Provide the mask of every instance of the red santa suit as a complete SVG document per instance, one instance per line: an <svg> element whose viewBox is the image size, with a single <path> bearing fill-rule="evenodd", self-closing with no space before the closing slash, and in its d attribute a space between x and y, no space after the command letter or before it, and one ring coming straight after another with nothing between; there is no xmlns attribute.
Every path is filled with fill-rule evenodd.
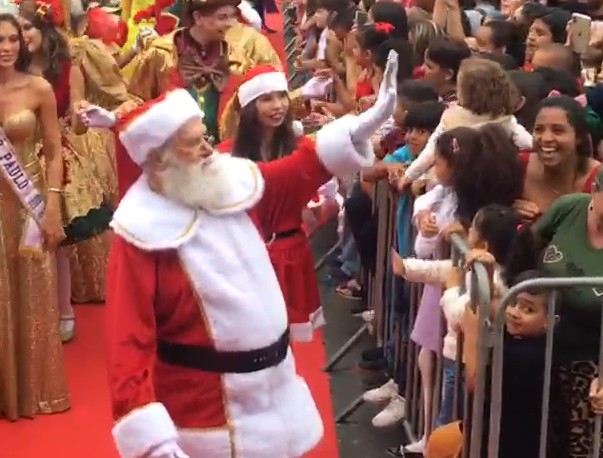
<svg viewBox="0 0 603 458"><path fill-rule="evenodd" d="M296 375L293 357L288 345L288 323L284 300L266 248L266 239L253 220L267 211L275 221L283 221L289 204L299 202L298 194L309 195L331 174L348 174L372 163L372 150L350 142L350 123L343 119L323 128L315 143L305 139L291 156L269 163L255 164L249 160L221 155L228 163L229 191L216 193L210 188L212 207L203 209L186 206L150 190L145 173L131 187L116 210L112 226L116 234L109 260L106 309L110 388L115 425L112 432L122 458L157 457L157 450L175 457L206 458L299 458L318 444L323 432L322 422L305 382ZM160 147L187 121L203 114L185 90L175 90L136 111L136 117L123 124L120 139L137 165L145 162L148 152Z"/></svg>
<svg viewBox="0 0 603 458"><path fill-rule="evenodd" d="M250 214L264 238L271 262L280 285L286 304L292 340L302 342L312 341L313 330L325 323L320 302L320 297L313 256L307 235L303 229L302 212L314 198L319 199L318 189L333 177L326 169L313 180L307 180L308 186L300 188L294 193L268 193ZM286 75L272 66L266 65L259 65L248 71L241 81L238 91L238 98L241 108L255 102L258 97L275 92L286 92L288 88ZM299 151L313 148L313 141L303 135L303 126L298 121L294 121L293 129L298 138L297 147ZM219 144L218 149L223 153L232 153L234 144L233 138ZM258 163L261 170L267 163Z"/></svg>

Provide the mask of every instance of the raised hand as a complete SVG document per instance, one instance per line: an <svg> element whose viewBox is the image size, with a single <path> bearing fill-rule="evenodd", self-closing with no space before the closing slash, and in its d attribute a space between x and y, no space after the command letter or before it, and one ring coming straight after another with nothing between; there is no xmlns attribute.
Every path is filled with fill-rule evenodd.
<svg viewBox="0 0 603 458"><path fill-rule="evenodd" d="M99 128L109 128L113 126L117 120L117 116L112 112L96 105L94 105L87 103L83 104L76 109L76 114L81 123L88 127Z"/></svg>

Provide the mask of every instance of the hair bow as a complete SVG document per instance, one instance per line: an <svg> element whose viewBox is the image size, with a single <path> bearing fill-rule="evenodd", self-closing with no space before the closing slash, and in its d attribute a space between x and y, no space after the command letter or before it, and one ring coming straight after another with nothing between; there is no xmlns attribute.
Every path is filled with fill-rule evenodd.
<svg viewBox="0 0 603 458"><path fill-rule="evenodd" d="M587 99L586 94L581 94L576 97L573 99L577 102L585 109L588 103ZM562 95L558 90L554 89L549 92L549 93L547 97L557 97Z"/></svg>
<svg viewBox="0 0 603 458"><path fill-rule="evenodd" d="M457 139L453 137L452 140L451 144L452 148L452 152L456 155L460 150L460 147Z"/></svg>
<svg viewBox="0 0 603 458"><path fill-rule="evenodd" d="M383 33L389 35L395 28L392 24L385 22L378 22L374 24L374 29L378 32Z"/></svg>

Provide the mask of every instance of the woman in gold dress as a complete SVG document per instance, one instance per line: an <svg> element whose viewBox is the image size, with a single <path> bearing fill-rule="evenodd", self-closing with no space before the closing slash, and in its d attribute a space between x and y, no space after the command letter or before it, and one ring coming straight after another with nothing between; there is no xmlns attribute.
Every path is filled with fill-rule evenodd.
<svg viewBox="0 0 603 458"><path fill-rule="evenodd" d="M19 20L32 60L29 69L31 73L44 76L52 85L56 98L65 167L65 191L63 195L67 240L65 244L86 243L86 255L83 261L94 289L100 297L92 299L102 300L104 295L104 273L109 246L107 233L102 237L95 237L107 230L112 210L111 197L101 184L94 155L103 154L107 147L106 137L97 131L88 131L72 117L72 108L85 97L85 80L79 67L73 64L66 38L59 28L64 24L62 4L58 1L24 0L19 5ZM64 246L57 250L57 279L62 339L67 341L73 338L75 330L75 317L71 302L72 289L70 255L73 251L72 246Z"/></svg>
<svg viewBox="0 0 603 458"><path fill-rule="evenodd" d="M40 225L45 243L45 250L34 254L20 250L21 238L25 231L28 214L4 173L0 176L0 414L13 421L21 417L33 418L36 414L62 412L71 406L66 384L58 320L59 316L56 292L55 248L63 237L59 196L63 186L63 167L55 99L51 86L42 78L25 73L28 68L28 53L15 18L9 14L1 14L0 22L0 127L13 146L21 166L39 191L46 195L46 211ZM35 150L39 131L45 144L44 152L47 169L45 180Z"/></svg>

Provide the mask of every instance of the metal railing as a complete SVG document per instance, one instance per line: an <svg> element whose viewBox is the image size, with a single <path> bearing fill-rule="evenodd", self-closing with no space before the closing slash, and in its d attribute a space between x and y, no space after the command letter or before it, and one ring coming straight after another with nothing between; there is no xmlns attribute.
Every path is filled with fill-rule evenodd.
<svg viewBox="0 0 603 458"><path fill-rule="evenodd" d="M388 183L383 181L376 184L373 196L373 208L378 217L377 256L375 273L366 276L364 284L368 289L369 308L374 311L375 317L372 324L364 323L330 359L323 370L328 372L333 371L341 360L345 358L365 333L373 331L376 342L380 346L393 340L395 352L393 373L397 375L403 367L404 379L401 384L401 394L405 400L406 412L402 423L408 438L412 442L424 435L429 436L441 406L443 356L438 352L436 359L430 418L425 422L420 376L417 363L419 348L410 338L411 330L418 312L422 288L420 284L408 284L410 300L407 315L401 318L394 315L393 308L397 292L393 286L390 269L390 249L396 246L396 197L390 190ZM503 349L504 309L516 294L535 286L556 289L579 286L592 287L603 287L603 278L551 278L526 281L511 288L501 302L495 318L491 320L491 298L490 281L486 268L477 262L471 269L470 308L477 315L478 330L475 373L473 390L467 391L462 381L465 377L463 333L458 334L455 371L453 419L463 420L462 458L481 458L485 427L489 427L487 457L497 457L500 426ZM551 378L552 350L556 302L558 295L553 293L548 313L548 326L541 434L540 458L546 457L546 443L548 418L549 390ZM466 240L454 234L451 238L451 252L454 265L462 265L469 250ZM336 423L345 423L364 403L361 395L336 415ZM595 418L593 457L599 457L600 446L601 416ZM490 425L484 424L485 402L487 390L491 390ZM599 368L599 374L603 374L603 336L602 332ZM461 394L465 396L463 409L458 405ZM414 241L412 235L407 242L409 248ZM492 380L491 386L486 382Z"/></svg>

